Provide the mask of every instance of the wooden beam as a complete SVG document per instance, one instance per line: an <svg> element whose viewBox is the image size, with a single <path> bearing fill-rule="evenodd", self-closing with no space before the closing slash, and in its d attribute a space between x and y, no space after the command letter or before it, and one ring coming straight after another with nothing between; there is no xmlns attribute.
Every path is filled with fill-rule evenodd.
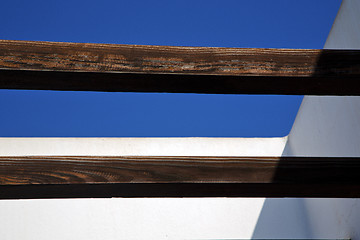
<svg viewBox="0 0 360 240"><path fill-rule="evenodd" d="M266 49L215 48L124 45L45 42L12 41L0 40L0 88L7 89L73 90L80 91L113 91L136 92L173 92L198 93L253 94L334 95L360 95L359 83L360 79L360 50L322 50Z"/></svg>
<svg viewBox="0 0 360 240"><path fill-rule="evenodd" d="M41 157L0 157L0 199L28 198L101 197L245 197L360 197L360 158L277 157L136 157Z"/></svg>

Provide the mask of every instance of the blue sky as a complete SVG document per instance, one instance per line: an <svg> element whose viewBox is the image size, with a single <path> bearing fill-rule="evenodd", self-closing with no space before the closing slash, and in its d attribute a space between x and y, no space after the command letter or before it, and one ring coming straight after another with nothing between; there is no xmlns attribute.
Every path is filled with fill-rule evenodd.
<svg viewBox="0 0 360 240"><path fill-rule="evenodd" d="M131 44L186 46L199 46L275 48L322 48L332 25L341 2L340 0L245 0L197 0L123 1L117 0L89 1L35 1L3 0L1 5L0 24L0 39L21 40ZM186 137L262 137L283 136L289 133L303 96L231 95L128 93L76 92L8 90L0 90L0 136L7 137Z"/></svg>

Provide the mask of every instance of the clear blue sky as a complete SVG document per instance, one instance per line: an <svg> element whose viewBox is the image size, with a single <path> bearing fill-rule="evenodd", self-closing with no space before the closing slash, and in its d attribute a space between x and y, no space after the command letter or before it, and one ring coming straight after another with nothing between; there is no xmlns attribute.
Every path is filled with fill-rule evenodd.
<svg viewBox="0 0 360 240"><path fill-rule="evenodd" d="M71 1L1 0L0 39L131 44L187 46L204 46L274 48L322 48L332 25L341 2L340 0L196 0L173 0L137 1L133 0ZM241 137L260 137L283 136L289 133L303 96L230 95L129 93L74 92L44 91L0 90L0 136L7 137L57 137L141 137L145 136L162 137L170 136Z"/></svg>

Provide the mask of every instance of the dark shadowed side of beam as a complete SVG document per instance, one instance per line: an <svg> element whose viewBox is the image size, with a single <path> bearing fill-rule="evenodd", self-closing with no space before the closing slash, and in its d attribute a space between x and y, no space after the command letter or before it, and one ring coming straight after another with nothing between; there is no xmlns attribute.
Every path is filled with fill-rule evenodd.
<svg viewBox="0 0 360 240"><path fill-rule="evenodd" d="M40 42L12 41L0 40L0 88L7 89L71 90L82 91L158 92L246 94L338 95L360 95L359 81L360 71L360 50L320 50L264 49L216 48L194 47L144 46L134 45L96 44Z"/></svg>
<svg viewBox="0 0 360 240"><path fill-rule="evenodd" d="M278 157L115 157L41 157L0 157L0 199L33 198L92 197L360 197L360 163L359 158Z"/></svg>

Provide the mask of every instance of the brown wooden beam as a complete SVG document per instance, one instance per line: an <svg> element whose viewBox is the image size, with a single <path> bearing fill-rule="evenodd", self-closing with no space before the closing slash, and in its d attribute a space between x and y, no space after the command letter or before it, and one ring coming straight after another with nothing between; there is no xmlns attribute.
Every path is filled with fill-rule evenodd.
<svg viewBox="0 0 360 240"><path fill-rule="evenodd" d="M277 157L117 157L0 157L0 199L28 198L101 197L264 197L360 197L360 158Z"/></svg>
<svg viewBox="0 0 360 240"><path fill-rule="evenodd" d="M219 48L151 46L71 43L39 42L17 41L0 40L0 88L7 89L73 90L86 91L160 92L209 93L250 94L342 95L360 95L359 83L360 79L360 50L328 50L260 49Z"/></svg>

